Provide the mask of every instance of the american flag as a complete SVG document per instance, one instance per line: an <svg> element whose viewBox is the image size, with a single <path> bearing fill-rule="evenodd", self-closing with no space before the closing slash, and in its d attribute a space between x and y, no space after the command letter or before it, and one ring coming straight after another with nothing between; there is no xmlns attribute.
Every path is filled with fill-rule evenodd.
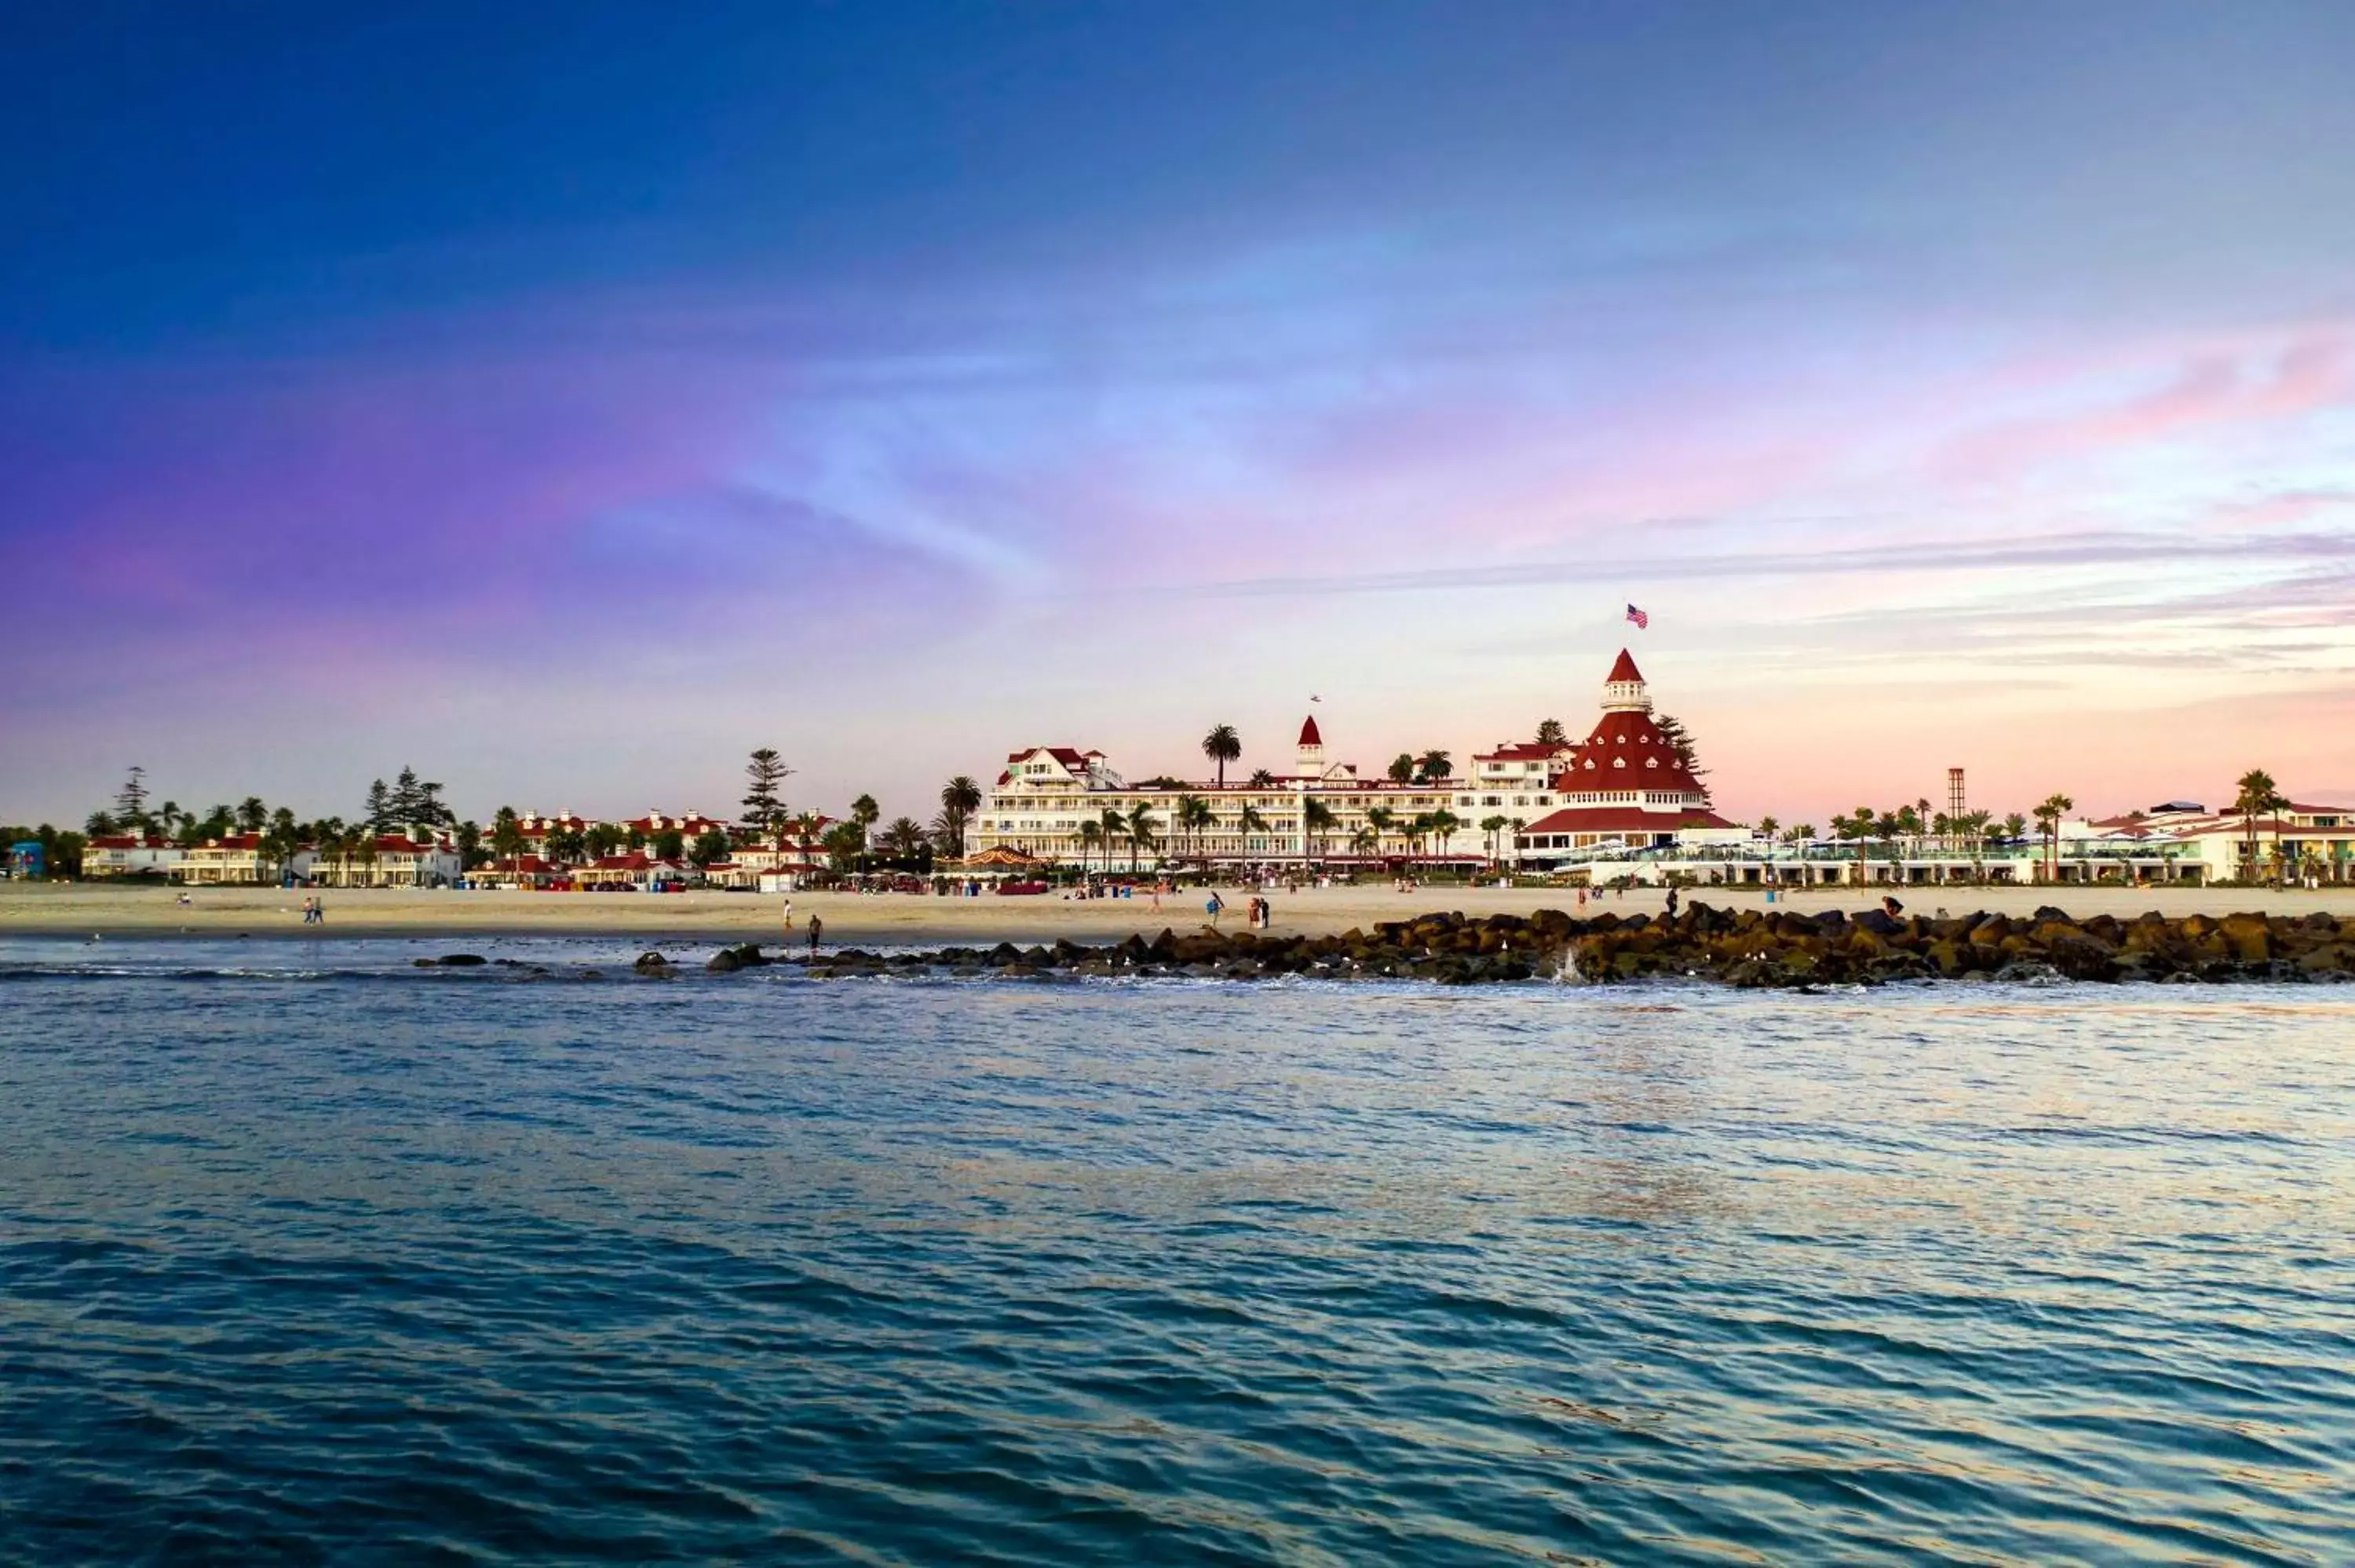
<svg viewBox="0 0 2355 1568"><path fill-rule="evenodd" d="M1646 613L1631 603L1626 606L1625 619L1636 625L1640 629L1648 629L1648 617Z"/></svg>

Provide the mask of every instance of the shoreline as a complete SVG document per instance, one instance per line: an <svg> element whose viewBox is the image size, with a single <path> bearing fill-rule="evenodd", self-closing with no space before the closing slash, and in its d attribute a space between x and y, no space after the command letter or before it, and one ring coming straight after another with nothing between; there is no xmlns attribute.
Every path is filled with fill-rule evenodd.
<svg viewBox="0 0 2355 1568"><path fill-rule="evenodd" d="M440 890L325 890L326 924L304 927L299 907L310 890L242 887L193 889L186 906L173 888L82 884L0 884L0 942L12 938L147 941L249 939L273 941L589 938L646 944L758 945L789 953L806 948L809 916L823 918L825 948L1120 943L1135 935L1148 941L1165 928L1182 938L1208 928L1202 887L1163 897L1157 910L1149 898L1070 900L1052 895L956 899L918 895L795 894L793 932L783 929L781 896L735 894L611 895ZM1274 918L1260 938L1332 938L1447 912L1472 921L1556 911L1576 921L1662 915L1666 892L1647 889L1578 906L1574 889L1423 886L1401 893L1385 885L1271 894ZM2050 905L2081 923L2105 916L2127 923L2153 912L2170 919L2253 914L2296 919L2318 913L2355 919L2355 885L2317 890L2111 888L1929 886L1899 890L1909 916L1996 915L2019 920ZM1836 909L1851 916L1878 906L1878 895L1836 888L1780 897L1770 906L1760 892L1704 887L1682 894L1683 906L1814 917ZM1221 888L1220 935L1244 931L1247 891Z"/></svg>

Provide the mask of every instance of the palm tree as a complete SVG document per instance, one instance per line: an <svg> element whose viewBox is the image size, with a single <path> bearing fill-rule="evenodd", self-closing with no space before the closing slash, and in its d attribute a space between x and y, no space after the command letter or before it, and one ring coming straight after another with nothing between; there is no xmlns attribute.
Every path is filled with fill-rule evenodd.
<svg viewBox="0 0 2355 1568"><path fill-rule="evenodd" d="M1993 821L1991 813L1984 809L1966 813L1955 821L1955 830L1964 839L1972 856L1974 882L1984 881L1983 859L1985 842Z"/></svg>
<svg viewBox="0 0 2355 1568"><path fill-rule="evenodd" d="M880 842L894 858L912 860L920 855L927 842L927 836L923 828L911 818L902 816L893 821L884 831Z"/></svg>
<svg viewBox="0 0 2355 1568"><path fill-rule="evenodd" d="M1381 840L1392 832L1396 820L1394 812L1386 807L1373 807L1365 811L1365 821L1375 835L1375 849L1378 854L1380 851Z"/></svg>
<svg viewBox="0 0 2355 1568"><path fill-rule="evenodd" d="M1359 858L1369 858L1378 854L1380 847L1380 832L1372 826L1365 826L1353 831L1350 839L1350 845L1353 853Z"/></svg>
<svg viewBox="0 0 2355 1568"><path fill-rule="evenodd" d="M941 791L942 826L944 831L943 850L954 858L963 857L966 825L983 803L982 790L971 776L958 775L948 781Z"/></svg>
<svg viewBox="0 0 2355 1568"><path fill-rule="evenodd" d="M1082 874L1085 877L1094 847L1105 842L1104 829L1095 821L1081 822L1078 831L1082 854ZM1107 853L1106 866L1109 870L1109 858Z"/></svg>
<svg viewBox="0 0 2355 1568"><path fill-rule="evenodd" d="M1419 813L1405 826L1412 853L1420 857L1423 851L1425 842L1433 831L1433 819L1431 813Z"/></svg>
<svg viewBox="0 0 2355 1568"><path fill-rule="evenodd" d="M1148 808L1141 802L1128 813L1127 829L1130 844L1130 868L1133 874L1137 870L1139 853L1151 849L1156 842L1154 830L1157 825Z"/></svg>
<svg viewBox="0 0 2355 1568"><path fill-rule="evenodd" d="M2237 781L2237 794L2233 809L2243 816L2244 834L2244 875L2253 878L2256 875L2258 817L2271 813L2275 816L2275 858L2278 862L2280 828L2277 811L2287 803L2270 774L2262 768L2250 770Z"/></svg>
<svg viewBox="0 0 2355 1568"><path fill-rule="evenodd" d="M1249 787L1254 789L1270 789L1275 786L1275 776L1268 769L1263 768L1252 772L1247 782Z"/></svg>
<svg viewBox="0 0 2355 1568"><path fill-rule="evenodd" d="M1387 770L1389 778L1394 782L1406 783L1413 779L1416 768L1416 758L1411 754L1402 752L1393 758Z"/></svg>
<svg viewBox="0 0 2355 1568"><path fill-rule="evenodd" d="M1116 808L1106 806L1101 810L1098 821L1099 832L1105 846L1105 871L1110 874L1112 843L1126 835L1129 830L1127 818Z"/></svg>
<svg viewBox="0 0 2355 1568"><path fill-rule="evenodd" d="M507 860L511 877L518 872L517 860L527 842L521 831L518 815L511 806L502 805L496 812L489 837L494 855Z"/></svg>
<svg viewBox="0 0 2355 1568"><path fill-rule="evenodd" d="M1874 827L1874 813L1870 806L1859 806L1853 812L1846 815L1835 814L1830 821L1837 837L1856 842L1858 863L1857 885L1862 886L1869 878L1867 844Z"/></svg>
<svg viewBox="0 0 2355 1568"><path fill-rule="evenodd" d="M851 802L851 819L864 835L879 819L879 807L871 795L863 794Z"/></svg>
<svg viewBox="0 0 2355 1568"><path fill-rule="evenodd" d="M1416 770L1423 779L1432 781L1445 780L1452 773L1451 754L1447 750L1433 748L1425 752L1416 762Z"/></svg>
<svg viewBox="0 0 2355 1568"><path fill-rule="evenodd" d="M1202 752L1216 764L1218 783L1223 789L1224 767L1241 756L1241 746L1237 732L1231 725L1221 723L1213 726L1201 742Z"/></svg>
<svg viewBox="0 0 2355 1568"><path fill-rule="evenodd" d="M1207 852L1203 846L1204 834L1217 822L1216 811L1207 800L1192 793L1182 793L1178 797L1173 810L1172 823L1174 833L1192 837L1195 854L1207 860Z"/></svg>
<svg viewBox="0 0 2355 1568"><path fill-rule="evenodd" d="M1246 836L1243 841L1246 857L1250 856L1248 835L1253 833L1266 833L1269 824L1254 805L1245 804L1241 809L1238 820L1239 831Z"/></svg>
<svg viewBox="0 0 2355 1568"><path fill-rule="evenodd" d="M2034 813L2041 830L2046 847L2047 881L2057 882L2058 860L2061 824L2067 812L2073 808L2074 801L2064 794L2055 792L2035 809Z"/></svg>
<svg viewBox="0 0 2355 1568"><path fill-rule="evenodd" d="M1453 833L1463 826L1462 819L1444 808L1433 813L1431 820L1432 832L1438 838L1441 856L1447 857L1451 845Z"/></svg>
<svg viewBox="0 0 2355 1568"><path fill-rule="evenodd" d="M269 811L263 800L259 796L248 796L234 810L235 822L239 832L246 833L259 833L269 821Z"/></svg>
<svg viewBox="0 0 2355 1568"><path fill-rule="evenodd" d="M1510 819L1501 814L1492 814L1480 820L1478 825L1487 839L1491 863L1501 863L1501 835L1504 830L1510 825Z"/></svg>
<svg viewBox="0 0 2355 1568"><path fill-rule="evenodd" d="M1317 858L1322 859L1326 852L1329 835L1336 823L1336 816L1332 810L1320 800L1310 799L1303 803L1302 821L1305 838L1315 844Z"/></svg>

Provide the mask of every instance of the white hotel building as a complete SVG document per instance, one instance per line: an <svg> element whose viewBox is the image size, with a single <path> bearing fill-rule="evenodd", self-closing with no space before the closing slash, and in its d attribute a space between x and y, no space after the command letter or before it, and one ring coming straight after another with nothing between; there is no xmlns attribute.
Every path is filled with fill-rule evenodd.
<svg viewBox="0 0 2355 1568"><path fill-rule="evenodd" d="M1727 826L1703 810L1698 785L1668 756L1650 718L1641 679L1624 651L1605 686L1605 717L1585 746L1603 748L1594 779L1578 775L1582 747L1574 743L1510 742L1472 757L1469 777L1405 781L1361 777L1356 764L1329 761L1314 715L1302 725L1292 771L1254 783L1177 782L1129 785L1100 751L1037 746L1010 754L968 835L968 853L1004 846L1054 862L1128 867L1180 863L1280 866L1316 863L1345 870L1399 864L1480 864L1524 857L1536 826L1559 824L1540 842L1593 842L1593 832L1673 839L1680 829ZM1092 846L1081 830L1112 813L1127 822L1141 807L1150 820L1151 844L1138 844L1124 832ZM1183 826L1180 807L1190 797L1209 805L1213 821L1199 831ZM1416 832L1414 822L1444 814L1455 820L1450 828Z"/></svg>

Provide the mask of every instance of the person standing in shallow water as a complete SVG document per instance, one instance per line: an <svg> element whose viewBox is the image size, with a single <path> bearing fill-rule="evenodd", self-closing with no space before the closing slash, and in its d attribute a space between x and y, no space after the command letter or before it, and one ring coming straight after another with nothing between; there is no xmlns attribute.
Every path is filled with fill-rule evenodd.
<svg viewBox="0 0 2355 1568"><path fill-rule="evenodd" d="M808 940L810 956L814 959L817 956L821 941L823 927L822 918L814 913L808 924Z"/></svg>

